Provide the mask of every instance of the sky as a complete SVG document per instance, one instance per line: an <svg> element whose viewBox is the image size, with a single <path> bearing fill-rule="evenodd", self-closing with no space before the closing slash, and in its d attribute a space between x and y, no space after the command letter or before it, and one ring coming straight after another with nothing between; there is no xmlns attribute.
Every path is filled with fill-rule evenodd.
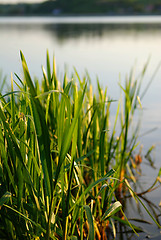
<svg viewBox="0 0 161 240"><path fill-rule="evenodd" d="M10 3L8 4L22 3L34 3L43 2L46 0L0 0L0 5L1 3L3 4L7 4Z"/></svg>

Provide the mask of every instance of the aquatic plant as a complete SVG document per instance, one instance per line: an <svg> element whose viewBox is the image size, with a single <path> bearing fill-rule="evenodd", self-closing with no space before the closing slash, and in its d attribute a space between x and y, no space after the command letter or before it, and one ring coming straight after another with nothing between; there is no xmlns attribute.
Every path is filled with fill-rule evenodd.
<svg viewBox="0 0 161 240"><path fill-rule="evenodd" d="M113 101L107 95L107 89L103 90L97 80L97 94L93 94L88 75L81 80L76 69L70 82L65 73L62 86L56 74L55 60L54 58L52 71L48 51L47 55L47 72L42 67L43 77L41 84L38 80L33 83L25 59L21 51L21 56L24 78L22 79L16 75L17 81L14 81L11 74L11 91L1 97L0 108L0 187L1 191L0 206L0 234L3 239L87 239L107 239L107 235L110 228L115 239L116 233L115 221L121 221L135 231L140 229L130 223L123 212L121 201L121 197L124 192L124 187L146 208L132 189L126 177L136 178L130 170L130 174L125 170L130 169L130 160L133 156L137 141L138 132L135 131L130 140L129 133L130 125L136 108L140 106L139 93L142 82L132 81L132 77L127 79L125 88L121 87L125 95L125 105L119 101L112 132L110 130L110 108ZM115 135L119 114L121 108L121 125L119 138ZM14 91L13 82L17 84L18 90ZM146 209L153 220L159 225L147 209Z"/></svg>

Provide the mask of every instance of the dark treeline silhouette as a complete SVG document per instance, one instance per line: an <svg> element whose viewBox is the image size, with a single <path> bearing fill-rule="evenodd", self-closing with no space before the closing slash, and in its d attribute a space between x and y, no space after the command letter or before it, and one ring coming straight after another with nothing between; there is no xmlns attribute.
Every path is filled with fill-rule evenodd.
<svg viewBox="0 0 161 240"><path fill-rule="evenodd" d="M0 5L0 15L60 15L75 14L73 15L82 14L93 14L116 15L140 15L142 14L147 15L152 14L156 15L157 14L161 14L161 0L152 0L154 1L148 0L87 0L49 0L42 3L37 3L29 4L25 3Z"/></svg>

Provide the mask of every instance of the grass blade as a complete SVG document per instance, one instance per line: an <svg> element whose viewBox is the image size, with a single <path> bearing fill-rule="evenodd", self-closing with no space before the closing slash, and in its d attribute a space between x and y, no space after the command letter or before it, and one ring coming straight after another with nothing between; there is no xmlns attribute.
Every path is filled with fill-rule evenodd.
<svg viewBox="0 0 161 240"><path fill-rule="evenodd" d="M87 217L89 226L89 240L94 240L95 239L94 236L94 226L93 219L90 207L87 205L85 206L84 207L84 208L86 212Z"/></svg>

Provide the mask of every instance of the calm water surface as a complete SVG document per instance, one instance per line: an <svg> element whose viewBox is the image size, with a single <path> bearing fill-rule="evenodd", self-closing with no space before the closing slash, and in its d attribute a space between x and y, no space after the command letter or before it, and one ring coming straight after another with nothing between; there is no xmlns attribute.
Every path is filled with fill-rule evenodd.
<svg viewBox="0 0 161 240"><path fill-rule="evenodd" d="M8 84L10 80L10 72L15 72L21 76L21 66L19 52L21 49L25 56L32 76L42 77L41 65L45 65L46 51L48 48L50 55L55 54L57 65L57 70L60 77L63 75L64 69L67 69L70 78L74 66L78 72L82 77L87 69L91 77L94 87L96 83L96 78L98 75L101 85L104 87L108 86L108 93L114 99L118 99L120 90L118 84L119 80L123 85L126 75L129 74L131 68L135 66L136 77L142 69L148 58L150 57L150 61L148 69L144 79L143 88L145 88L152 76L161 60L161 17L155 17L80 17L36 18L0 18L0 67L7 76ZM156 176L161 165L161 67L157 72L151 85L149 90L142 103L144 110L143 121L141 133L148 131L153 128L157 128L157 130L140 139L144 144L144 152L154 143L157 146L153 153L153 157L157 170L151 170L144 161L143 165L143 176L141 180L145 188L151 184ZM158 205L161 200L161 191L159 190L149 196ZM152 239L161 239L157 235L161 232L152 225L151 231L155 231L157 237ZM115 106L112 113L115 114ZM144 238L135 238L139 240Z"/></svg>

